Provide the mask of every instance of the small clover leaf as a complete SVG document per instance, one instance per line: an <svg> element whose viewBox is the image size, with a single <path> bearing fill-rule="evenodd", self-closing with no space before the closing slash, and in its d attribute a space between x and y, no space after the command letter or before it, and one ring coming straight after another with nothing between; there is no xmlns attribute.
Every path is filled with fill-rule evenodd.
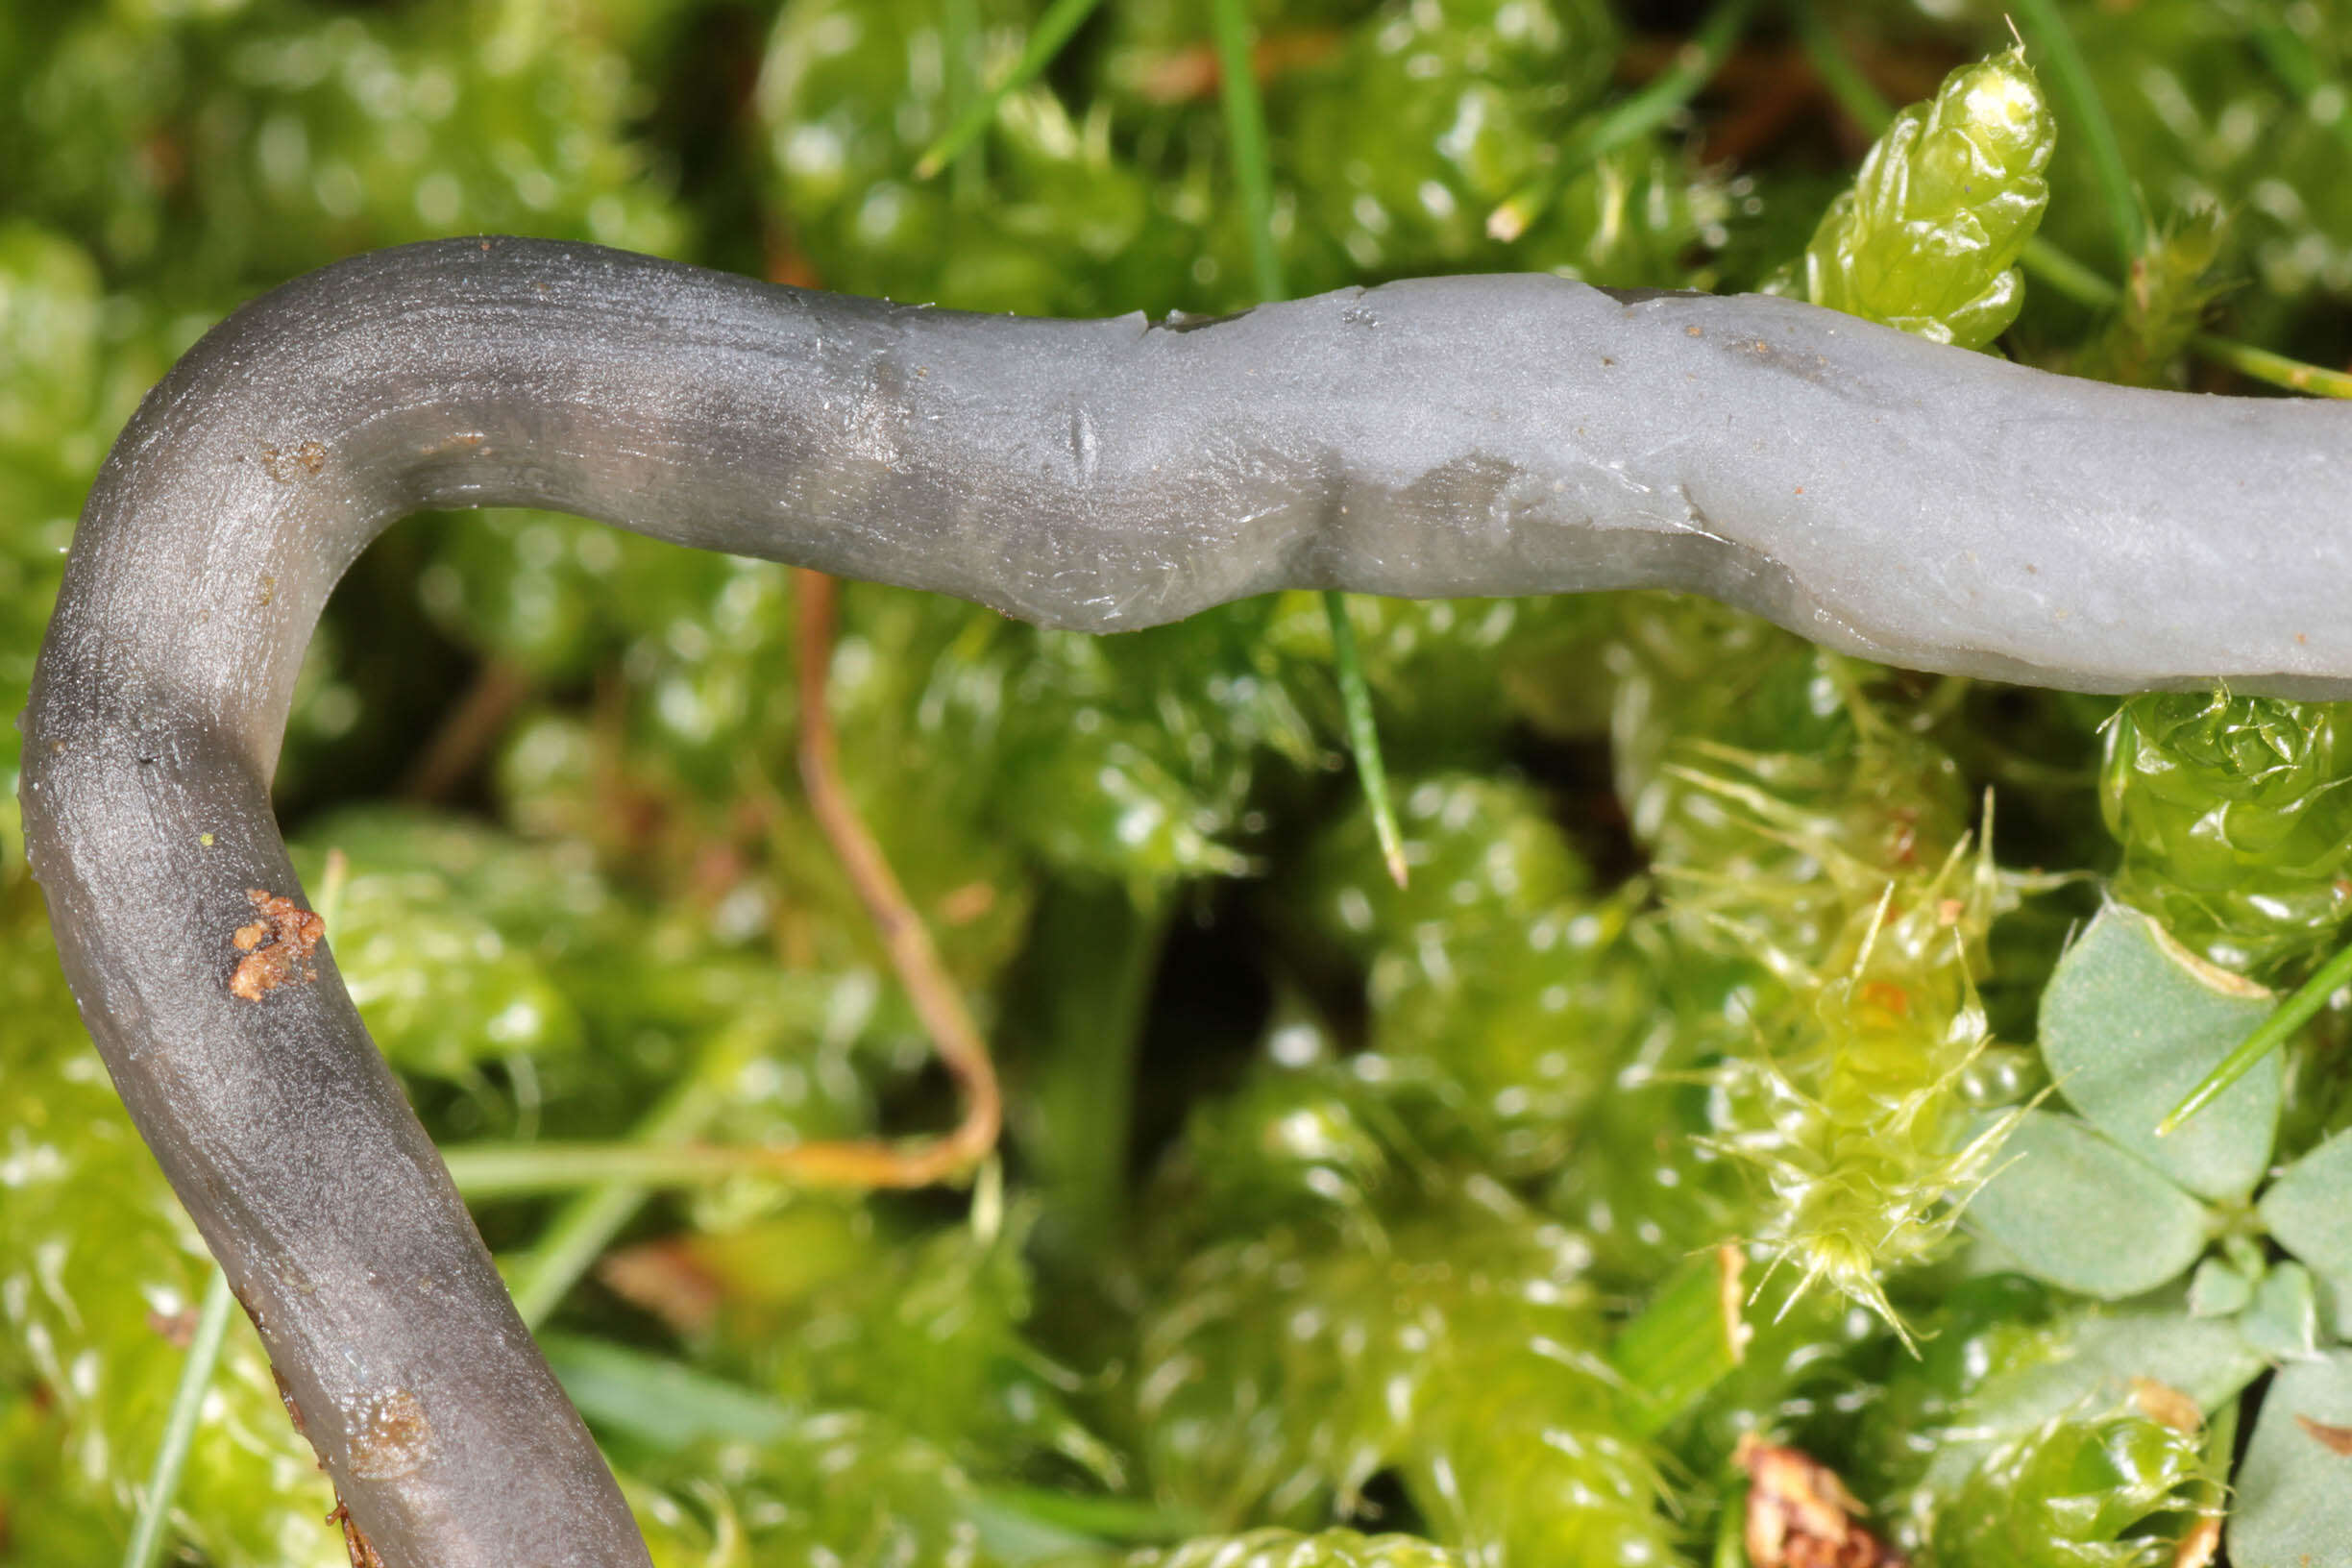
<svg viewBox="0 0 2352 1568"><path fill-rule="evenodd" d="M2041 1047L2057 1089L2093 1127L2193 1194L2217 1202L2245 1198L2266 1169L2281 1102L2283 1071L2276 1056L2259 1065L2191 1121L2168 1136L2158 1137L2156 1126L2272 1010L2273 993L2193 955L2147 917L2121 906L2109 906L2062 958L2041 1003Z"/></svg>
<svg viewBox="0 0 2352 1568"><path fill-rule="evenodd" d="M2153 1384L2177 1391L2208 1413L2237 1395L2266 1369L2265 1359L2249 1347L2234 1323L2195 1317L2186 1308L2181 1291L2171 1290L2111 1307L2083 1308L2055 1334L2047 1360L1997 1373L1988 1380L1969 1409L1970 1426L2007 1440L2049 1420L2130 1409L2143 1384Z"/></svg>
<svg viewBox="0 0 2352 1568"><path fill-rule="evenodd" d="M2352 1206L2343 1201L2345 1192L2352 1189L2352 1131L2337 1134L2290 1166L2265 1193L2256 1208L2261 1221L2277 1241L2311 1269L2319 1282L2329 1325L2336 1337L2352 1338Z"/></svg>
<svg viewBox="0 0 2352 1568"><path fill-rule="evenodd" d="M2195 1318L2231 1320L2246 1345L2273 1361L2309 1358L2320 1340L2322 1285L2333 1329L2342 1332L2352 1301L2352 1222L2332 1199L2352 1175L2352 1137L2317 1150L2274 1186L2259 1206L2260 1220L2303 1262L2266 1270L2253 1237L2196 1200L2202 1197L2235 1213L2267 1169L2281 1104L2283 1070L2269 1058L2214 1101L2200 1118L2168 1137L2153 1130L2183 1090L2206 1074L2268 1010L2270 993L2196 958L2144 914L2110 905L2063 957L2041 1004L2042 1050L2057 1088L2080 1115L2035 1109L2023 1117L2006 1146L2007 1162L1972 1206L1972 1224L2030 1274L2086 1295L2116 1301L2164 1285L2195 1262L2212 1237L2226 1233L2222 1257L2206 1259L2188 1290L2187 1305Z"/></svg>
<svg viewBox="0 0 2352 1568"><path fill-rule="evenodd" d="M2285 1362L2312 1360L2317 1353L2320 1332L2315 1291L2311 1272L2298 1263L2286 1262L2269 1270L2255 1287L2250 1305L2237 1317L2240 1331L2249 1345L2274 1360Z"/></svg>
<svg viewBox="0 0 2352 1568"><path fill-rule="evenodd" d="M2250 1445L2232 1483L2236 1500L2227 1529L2227 1549L2234 1568L2352 1568L2352 1351L2340 1349L2284 1366L2266 1393Z"/></svg>
<svg viewBox="0 0 2352 1568"><path fill-rule="evenodd" d="M1969 1212L1974 1225L2010 1252L2024 1271L2071 1290L2104 1300L2119 1300L2153 1289L2188 1269L2203 1251L2211 1229L2208 1212L2156 1169L2135 1158L2074 1116L2036 1110L2021 1116L2004 1147L2005 1164L1975 1197Z"/></svg>
<svg viewBox="0 0 2352 1568"><path fill-rule="evenodd" d="M2208 1257L2198 1264L2190 1286L2188 1304L2191 1315L2202 1319L2231 1317L2247 1308L2253 1300L2260 1274L2243 1269L2220 1257Z"/></svg>

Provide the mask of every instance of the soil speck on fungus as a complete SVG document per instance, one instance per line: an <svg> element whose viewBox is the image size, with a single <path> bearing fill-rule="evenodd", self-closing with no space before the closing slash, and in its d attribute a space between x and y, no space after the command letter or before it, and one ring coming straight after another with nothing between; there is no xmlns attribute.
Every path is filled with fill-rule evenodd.
<svg viewBox="0 0 2352 1568"><path fill-rule="evenodd" d="M247 894L260 919L234 931L231 944L245 955L229 977L228 988L233 995L249 1002L258 1002L264 993L282 985L311 982L318 977L310 957L324 933L324 921L315 913L300 908L289 898L253 888Z"/></svg>
<svg viewBox="0 0 2352 1568"><path fill-rule="evenodd" d="M366 1480L392 1480L414 1472L431 1457L434 1437L432 1427L419 1399L405 1389L393 1388L372 1395L350 1413L348 1467L353 1476Z"/></svg>

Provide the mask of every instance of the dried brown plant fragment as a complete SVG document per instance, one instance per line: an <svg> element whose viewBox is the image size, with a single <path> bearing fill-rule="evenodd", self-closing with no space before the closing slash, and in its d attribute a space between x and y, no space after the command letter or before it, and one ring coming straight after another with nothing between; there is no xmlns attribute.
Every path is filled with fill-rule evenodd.
<svg viewBox="0 0 2352 1568"><path fill-rule="evenodd" d="M678 1333L693 1335L708 1330L723 1303L724 1282L702 1263L684 1241L674 1237L638 1244L610 1254L597 1266L598 1279L625 1300L651 1312Z"/></svg>
<svg viewBox="0 0 2352 1568"><path fill-rule="evenodd" d="M151 1309L146 1315L146 1326L174 1348L184 1351L192 1341L198 1319L198 1311L192 1304L168 1313Z"/></svg>
<svg viewBox="0 0 2352 1568"><path fill-rule="evenodd" d="M2203 1412L2192 1397L2163 1383L2144 1377L2131 1379L2132 1403L2139 1411L2149 1419L2173 1430L2193 1436L2203 1429Z"/></svg>
<svg viewBox="0 0 2352 1568"><path fill-rule="evenodd" d="M1746 1257L1738 1244L1727 1242L1717 1247L1718 1278L1718 1306L1732 1364L1744 1364L1746 1349L1755 1331L1745 1320L1746 1294L1742 1285Z"/></svg>
<svg viewBox="0 0 2352 1568"><path fill-rule="evenodd" d="M2340 1456L2352 1457L2352 1427L2326 1424L2299 1412L2294 1418L2302 1431L2315 1442Z"/></svg>
<svg viewBox="0 0 2352 1568"><path fill-rule="evenodd" d="M1799 1450L1767 1444L1751 1433L1742 1436L1734 1459L1750 1476L1744 1532L1746 1549L1752 1568L1907 1568L1907 1558L1854 1519L1864 1510L1833 1471Z"/></svg>
<svg viewBox="0 0 2352 1568"><path fill-rule="evenodd" d="M233 946L245 955L229 977L228 988L233 996L256 1003L268 992L283 985L315 981L318 973L310 958L324 932L324 921L315 913L299 908L291 899L257 888L247 894L260 919L236 930L230 939Z"/></svg>

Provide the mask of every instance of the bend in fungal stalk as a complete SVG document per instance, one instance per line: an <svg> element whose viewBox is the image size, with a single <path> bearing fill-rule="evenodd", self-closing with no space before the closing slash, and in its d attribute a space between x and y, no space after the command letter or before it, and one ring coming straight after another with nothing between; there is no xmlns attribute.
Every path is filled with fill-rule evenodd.
<svg viewBox="0 0 2352 1568"><path fill-rule="evenodd" d="M126 1103L250 1311L355 1524L392 1568L643 1563L647 1557L617 1489L521 1324L445 1170L358 1020L325 942L300 961L303 983L232 990L255 892L306 905L270 813L269 784L302 652L333 582L389 522L419 508L526 504L574 511L672 541L954 594L1056 626L1120 631L1285 586L1432 597L1667 585L1725 599L1842 650L1927 669L2114 691L2207 681L2301 695L2352 693L2344 496L2352 493L2352 410L2099 387L1947 349L1786 300L1608 293L1549 277L1452 278L1350 290L1200 324L983 318L773 287L587 246L476 238L384 251L300 280L236 312L180 361L123 432L85 509L24 721L23 821L68 980Z"/></svg>

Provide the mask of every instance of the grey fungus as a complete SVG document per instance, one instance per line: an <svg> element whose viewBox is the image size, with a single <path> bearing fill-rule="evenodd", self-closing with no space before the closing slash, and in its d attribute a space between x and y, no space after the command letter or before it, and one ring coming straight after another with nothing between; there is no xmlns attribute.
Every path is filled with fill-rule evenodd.
<svg viewBox="0 0 2352 1568"><path fill-rule="evenodd" d="M357 1018L270 815L269 785L301 656L332 584L383 527L416 509L524 504L571 511L662 539L955 595L1051 625L1117 632L1286 587L1419 596L1540 594L1654 584L1716 596L1840 649L1915 668L2107 692L2206 682L2303 697L2352 696L2352 407L2128 390L2047 375L1778 299L1604 291L1544 276L1414 280L1171 324L984 317L784 288L583 245L478 238L378 252L292 282L231 316L176 365L122 433L85 509L25 719L24 823L69 981L125 1101L253 1317L357 1531L390 1568L586 1567L649 1561L618 1489L517 1315L438 1158Z"/></svg>

